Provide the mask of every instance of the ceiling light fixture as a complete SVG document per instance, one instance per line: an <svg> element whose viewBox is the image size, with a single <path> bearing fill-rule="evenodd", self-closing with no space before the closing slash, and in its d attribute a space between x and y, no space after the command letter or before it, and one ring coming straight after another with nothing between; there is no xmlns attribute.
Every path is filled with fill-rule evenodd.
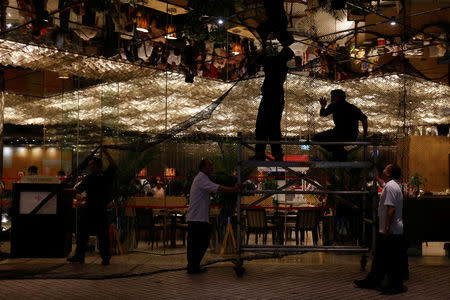
<svg viewBox="0 0 450 300"><path fill-rule="evenodd" d="M141 32L148 33L149 32L148 29L141 27L137 27L136 30Z"/></svg>
<svg viewBox="0 0 450 300"><path fill-rule="evenodd" d="M224 20L221 18L219 18L217 22L219 25L223 25L224 24Z"/></svg>
<svg viewBox="0 0 450 300"><path fill-rule="evenodd" d="M167 32L166 39L173 39L171 40L177 39L176 30L176 29L174 25L169 25L167 29Z"/></svg>
<svg viewBox="0 0 450 300"><path fill-rule="evenodd" d="M395 19L395 17L391 17L390 21L390 25L393 26L395 26L397 23Z"/></svg>
<svg viewBox="0 0 450 300"><path fill-rule="evenodd" d="M147 17L142 15L141 12L139 12L137 13L136 24L136 30L144 33L148 33L149 32L148 27L149 29L149 22Z"/></svg>
<svg viewBox="0 0 450 300"><path fill-rule="evenodd" d="M241 44L236 42L237 43L233 43L232 48L232 54L235 55L239 55L242 51L242 46Z"/></svg>

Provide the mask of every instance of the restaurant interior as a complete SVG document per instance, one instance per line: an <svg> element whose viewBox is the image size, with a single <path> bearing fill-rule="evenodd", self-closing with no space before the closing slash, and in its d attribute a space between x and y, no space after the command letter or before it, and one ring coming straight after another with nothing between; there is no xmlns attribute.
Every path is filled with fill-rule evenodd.
<svg viewBox="0 0 450 300"><path fill-rule="evenodd" d="M70 245L59 252L68 255L76 231L77 211L83 204L83 196L73 193L73 183L82 180L88 170L81 167L92 154L100 155L99 145L113 157L118 168L109 208L113 251L118 254L138 249L149 253L168 254L185 251L187 226L184 215L189 206L189 190L201 159L208 158L214 162L215 170L212 180L224 185L235 184L238 172L243 188L239 195L212 195L210 221L213 227L210 250L224 255L236 252L236 245L325 246L370 247L376 215L373 206L381 190L374 186L373 171L395 161L402 169L402 185L405 196L405 220L411 255L449 255L450 170L450 44L449 1L373 0L328 1L320 0L283 0L289 31L296 41L290 46L295 56L288 64L289 70L284 88L285 105L281 122L284 161L292 164L238 168L255 153L244 142L253 140L264 72L259 60L262 50L260 25L268 20L263 0L104 0L100 1L50 0L6 0L1 3L0 65L1 97L0 105L1 160L1 241L10 241L14 186L24 178L30 165L38 168L39 183L61 183L68 192L60 195L71 204L63 217L69 220ZM352 164L317 167L330 160L330 154L310 141L314 134L333 127L333 118L320 118L319 97L328 97L333 89L344 89L348 101L367 114L369 129L365 145L348 145L348 162L371 162L363 168L352 168ZM270 32L266 51L280 51L281 45ZM328 194L322 191L367 191L366 194ZM269 189L273 194L262 198Z"/></svg>

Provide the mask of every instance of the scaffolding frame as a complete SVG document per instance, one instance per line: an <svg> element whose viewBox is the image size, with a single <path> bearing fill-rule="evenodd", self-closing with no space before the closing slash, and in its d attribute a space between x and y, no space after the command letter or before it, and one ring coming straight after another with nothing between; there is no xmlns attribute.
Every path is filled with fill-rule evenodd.
<svg viewBox="0 0 450 300"><path fill-rule="evenodd" d="M246 251L253 252L274 252L274 254L285 253L328 252L337 252L362 253L361 262L361 269L363 270L367 262L367 254L370 249L367 245L366 236L366 223L372 224L372 247L375 242L375 213L374 209L376 202L376 193L372 196L372 219L366 218L366 208L367 198L371 193L367 186L367 173L365 172L363 178L363 190L357 191L333 191L308 178L306 174L290 169L294 167L325 168L350 168L371 169L375 172L377 159L377 144L369 142L328 142L298 141L277 141L243 140L241 134L238 134L237 173L237 181L241 182L241 173L243 167L256 167L260 166L271 167L282 167L287 171L294 173L297 177L275 190L243 190L238 193L237 198L236 251L235 267L234 268L238 277L242 277L244 272L242 253ZM242 212L270 197L276 194L327 194L342 195L362 195L361 207L362 231L361 236L362 246L331 246L273 245L269 246L265 245L244 245L242 237ZM284 161L274 161L271 157L265 156L270 161L258 161L254 160L246 161L242 160L242 146L255 152L255 148L249 144L260 144L303 145L354 145L358 148L363 147L363 161L344 162L326 161L310 161L306 162ZM285 191L285 189L303 180L307 182L320 190L308 191ZM265 195L244 207L241 207L241 193L250 194L265 194ZM367 146L373 146L373 162L367 161ZM377 183L375 178L373 178L373 188L376 192L377 187Z"/></svg>

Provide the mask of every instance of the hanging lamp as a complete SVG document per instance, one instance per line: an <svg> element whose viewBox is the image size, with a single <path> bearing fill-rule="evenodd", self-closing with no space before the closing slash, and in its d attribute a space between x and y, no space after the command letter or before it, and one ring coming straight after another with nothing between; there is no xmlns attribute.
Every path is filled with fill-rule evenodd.
<svg viewBox="0 0 450 300"><path fill-rule="evenodd" d="M136 30L141 32L148 33L149 31L149 21L147 17L142 15L141 11L137 13L136 24Z"/></svg>
<svg viewBox="0 0 450 300"><path fill-rule="evenodd" d="M176 27L173 25L169 25L167 28L167 32L166 39L177 39L176 31Z"/></svg>

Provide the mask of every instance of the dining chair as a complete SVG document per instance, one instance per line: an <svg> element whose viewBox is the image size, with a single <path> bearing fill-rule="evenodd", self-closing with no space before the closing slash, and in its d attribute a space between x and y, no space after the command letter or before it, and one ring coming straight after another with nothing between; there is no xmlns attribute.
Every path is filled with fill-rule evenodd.
<svg viewBox="0 0 450 300"><path fill-rule="evenodd" d="M158 222L156 217L154 215L152 209L142 208L136 208L136 215L137 237L138 241L142 240L147 242L149 245L151 242L151 249L153 249L154 243L156 240L156 246L158 247L157 233L163 233L160 235L164 236L164 225ZM163 244L165 247L165 239L163 236Z"/></svg>
<svg viewBox="0 0 450 300"><path fill-rule="evenodd" d="M267 235L270 230L272 233L272 239L273 245L275 242L275 236L276 226L272 224L268 224L267 219L266 213L265 209L247 209L246 212L246 218L247 224L246 228L247 234L247 243L248 245L250 234L255 233L255 243L258 244L258 235L262 234L263 238L263 244L267 244Z"/></svg>

